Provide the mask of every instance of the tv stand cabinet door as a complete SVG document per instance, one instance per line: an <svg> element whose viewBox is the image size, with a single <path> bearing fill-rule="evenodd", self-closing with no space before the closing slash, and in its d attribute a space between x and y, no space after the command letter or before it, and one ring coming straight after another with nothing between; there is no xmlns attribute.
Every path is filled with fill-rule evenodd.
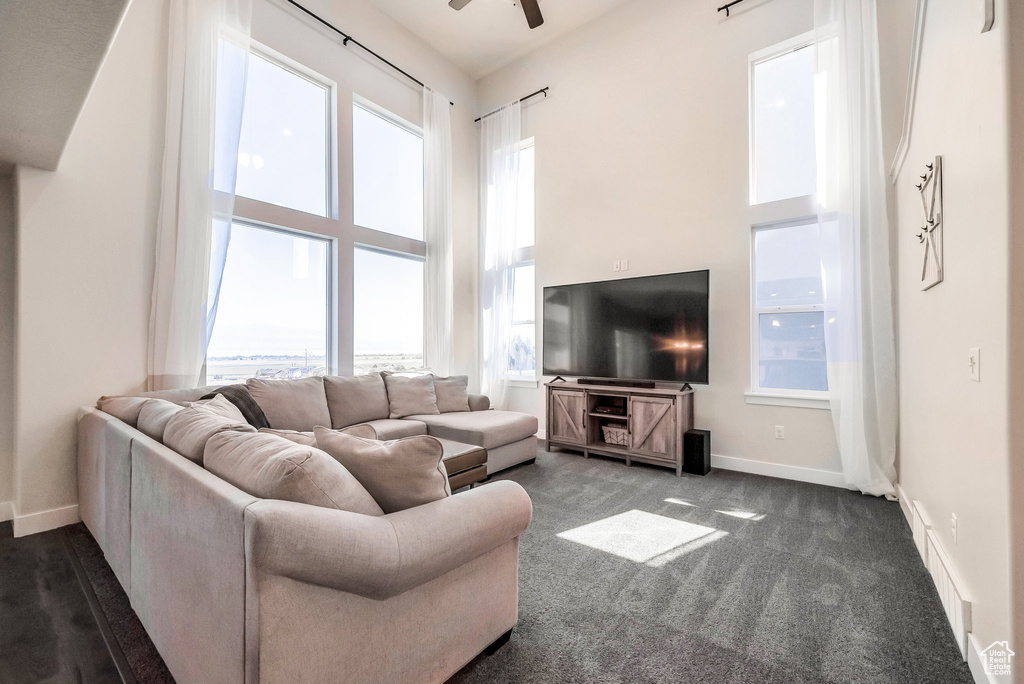
<svg viewBox="0 0 1024 684"><path fill-rule="evenodd" d="M632 396L630 402L630 420L631 448L634 452L674 462L676 458L676 442L677 434L675 401L672 397Z"/></svg>
<svg viewBox="0 0 1024 684"><path fill-rule="evenodd" d="M549 395L549 439L554 442L586 445L586 394L582 391L575 391L551 389Z"/></svg>

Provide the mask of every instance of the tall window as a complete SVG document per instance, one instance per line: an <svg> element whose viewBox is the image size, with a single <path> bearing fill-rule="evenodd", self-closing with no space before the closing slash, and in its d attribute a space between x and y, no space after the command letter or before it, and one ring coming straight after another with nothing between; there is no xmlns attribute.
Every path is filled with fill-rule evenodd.
<svg viewBox="0 0 1024 684"><path fill-rule="evenodd" d="M532 381L536 379L536 336L535 313L536 304L534 255L535 237L535 148L533 138L523 142L520 149L516 235L516 262L514 267L512 339L509 363L509 379Z"/></svg>
<svg viewBox="0 0 1024 684"><path fill-rule="evenodd" d="M819 227L816 215L815 78L813 34L807 34L750 56L750 199L752 220L751 299L751 390L747 400L761 404L764 396L802 400L827 398L827 367L825 357L825 296L821 268Z"/></svg>
<svg viewBox="0 0 1024 684"><path fill-rule="evenodd" d="M315 235L309 222L312 217L328 217L331 178L330 129L330 85L268 53L253 51L249 60L238 159L215 158L216 186L220 190L230 164L236 168L236 196L259 201L238 213L244 201L237 201L225 254L224 241L215 239L211 261L216 271L223 258L223 271L217 304L217 314L207 350L206 377L210 384L227 384L253 377L296 378L327 374L332 368L332 244L331 237ZM278 207L271 216L260 202ZM215 233L227 229L225 223L215 226ZM210 298L218 295L214 279ZM218 107L218 114L231 109Z"/></svg>
<svg viewBox="0 0 1024 684"><path fill-rule="evenodd" d="M399 371L423 368L424 338L423 313L424 309L423 142L421 131L383 110L361 101L353 105L354 222L358 226L414 240L417 251L403 251L409 241L397 241L384 250L358 247L354 255L354 292L353 365L356 375L384 370Z"/></svg>
<svg viewBox="0 0 1024 684"><path fill-rule="evenodd" d="M236 221L233 225L221 287L216 323L207 352L207 379L210 384L227 384L253 377L298 378L326 374L329 366L328 346L330 261L329 241L245 224Z"/></svg>
<svg viewBox="0 0 1024 684"><path fill-rule="evenodd" d="M365 105L356 103L353 110L354 223L360 226L423 241L423 134Z"/></svg>
<svg viewBox="0 0 1024 684"><path fill-rule="evenodd" d="M354 373L358 375L379 371L403 371L420 369L423 365L424 333L423 322L423 293L424 263L421 259L360 248L356 248L354 258Z"/></svg>

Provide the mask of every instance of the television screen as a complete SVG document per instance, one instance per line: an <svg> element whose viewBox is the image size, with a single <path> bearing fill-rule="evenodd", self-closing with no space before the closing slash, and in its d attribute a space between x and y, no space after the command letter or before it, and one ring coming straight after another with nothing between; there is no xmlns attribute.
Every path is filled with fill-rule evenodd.
<svg viewBox="0 0 1024 684"><path fill-rule="evenodd" d="M549 287L544 288L543 317L543 374L608 379L647 380L708 384L708 314L709 270Z"/></svg>

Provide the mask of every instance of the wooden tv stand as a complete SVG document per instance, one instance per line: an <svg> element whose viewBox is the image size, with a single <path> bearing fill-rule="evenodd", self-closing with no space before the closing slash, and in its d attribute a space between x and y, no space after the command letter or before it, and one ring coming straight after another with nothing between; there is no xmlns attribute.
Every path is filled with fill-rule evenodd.
<svg viewBox="0 0 1024 684"><path fill-rule="evenodd" d="M594 385L571 382L546 382L547 443L549 447L581 450L585 458L593 453L624 459L628 467L634 461L675 468L677 476L681 476L683 461L683 434L693 427L693 388L679 389L642 388L614 385ZM626 445L608 444L601 428L606 425L626 428Z"/></svg>

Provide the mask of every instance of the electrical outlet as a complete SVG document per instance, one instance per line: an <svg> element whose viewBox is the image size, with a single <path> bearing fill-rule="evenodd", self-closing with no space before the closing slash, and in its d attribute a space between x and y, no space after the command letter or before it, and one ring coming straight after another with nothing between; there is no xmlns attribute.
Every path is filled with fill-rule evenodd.
<svg viewBox="0 0 1024 684"><path fill-rule="evenodd" d="M620 271L621 269L621 263L618 259L613 262L612 270L616 272Z"/></svg>
<svg viewBox="0 0 1024 684"><path fill-rule="evenodd" d="M969 359L968 363L969 367L969 376L972 381L980 382L980 348L969 348Z"/></svg>
<svg viewBox="0 0 1024 684"><path fill-rule="evenodd" d="M629 263L628 259L624 259L620 261L621 265L621 271L627 271L629 267Z"/></svg>
<svg viewBox="0 0 1024 684"><path fill-rule="evenodd" d="M954 512L951 516L951 533L954 546L957 546L958 542L958 518Z"/></svg>
<svg viewBox="0 0 1024 684"><path fill-rule="evenodd" d="M775 439L785 439L785 430L784 426L780 425L775 425Z"/></svg>

